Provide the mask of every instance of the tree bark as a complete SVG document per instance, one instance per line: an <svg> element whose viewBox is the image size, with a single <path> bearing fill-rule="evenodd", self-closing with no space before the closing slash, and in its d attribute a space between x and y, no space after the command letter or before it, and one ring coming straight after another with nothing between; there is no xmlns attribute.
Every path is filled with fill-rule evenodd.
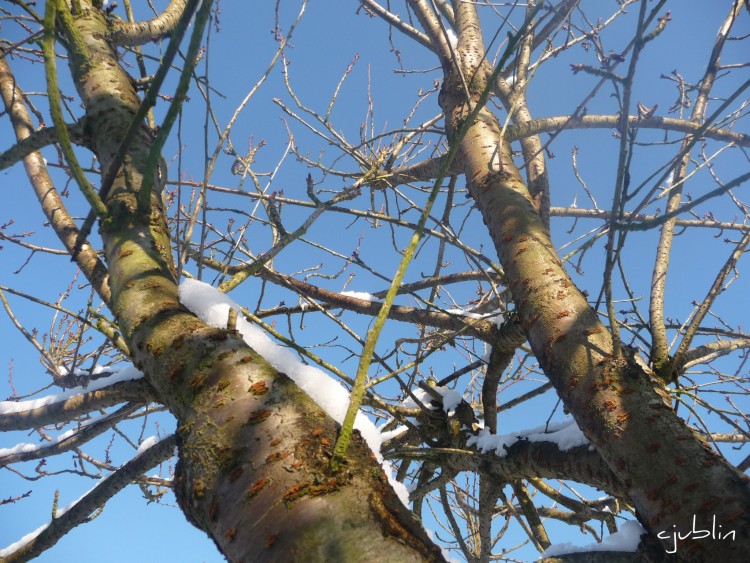
<svg viewBox="0 0 750 563"><path fill-rule="evenodd" d="M362 439L358 437L350 449L349 462L338 474L329 471L329 461L338 426L285 375L279 373L248 347L235 331L208 327L180 304L166 225L160 199L161 181L156 181L148 217L138 213L137 198L153 136L144 123L130 147L105 202L110 213L101 228L112 293L109 305L129 346L136 366L143 371L157 401L162 402L178 419L179 462L175 482L176 496L189 521L208 533L230 561L304 561L359 560L398 561L443 560L439 549L429 540L420 525L397 498L378 463ZM129 77L120 65L114 46L108 42L107 23L101 11L85 6L74 15L74 28L66 30L69 42L85 48L68 52L73 78L86 110L87 128L104 177L111 165L140 102Z"/></svg>
<svg viewBox="0 0 750 563"><path fill-rule="evenodd" d="M611 335L563 268L537 207L512 160L510 148L494 115L485 108L471 125L461 143L459 156L469 191L482 214L505 272L516 308L534 354L576 422L624 486L642 524L652 535L661 537L664 548L673 549L673 533L680 532L685 538L677 553L686 560L705 561L709 557L729 561L740 560L750 552L750 537L739 532L750 527L750 491L748 479L716 453L676 415L663 388L634 357L615 356ZM474 4L462 3L455 9L459 33L458 57L460 72L446 59L443 63L445 78L440 98L446 117L446 130L449 140L461 128L489 80L483 61L484 46ZM698 537L697 530L716 530L712 537ZM468 77L469 103L461 76ZM737 532L732 540L723 537L733 529Z"/></svg>

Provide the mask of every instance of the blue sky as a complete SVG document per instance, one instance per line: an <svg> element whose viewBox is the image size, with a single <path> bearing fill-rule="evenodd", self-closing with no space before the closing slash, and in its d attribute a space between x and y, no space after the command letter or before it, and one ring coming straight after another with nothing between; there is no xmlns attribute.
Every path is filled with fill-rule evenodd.
<svg viewBox="0 0 750 563"><path fill-rule="evenodd" d="M391 49L386 25L378 19L356 14L356 1L331 7L323 3L311 3L293 37L287 69L296 92L307 106L324 113L345 69L359 56L331 114L334 128L354 143L367 116L369 95L375 115L375 133L398 128L419 97L419 90L429 90L440 77L436 60L420 46L394 34L394 44L402 58L403 69L425 71L404 73ZM223 559L204 534L186 523L170 494L163 504L148 503L133 485L112 499L98 518L74 530L38 561L219 561ZM208 57L212 104L222 128L242 98L266 68L277 46L272 37L273 3L225 2L220 3L219 34L213 29ZM715 32L728 8L698 0L683 0L673 5L672 22L641 60L634 98L664 115L675 99L674 83L660 77L675 70L691 82L700 78ZM352 171L355 164L337 161L331 148L279 111L275 96L290 104L278 64L233 128L232 141L239 153L265 140L256 157L257 170L272 170L287 151L287 124L301 150L314 160L325 149L324 163ZM590 204L572 171L570 153L576 145L580 171L602 209L610 208L619 146L610 129L564 132L552 147L556 157L549 160L553 205ZM335 246L345 258L335 258L308 245L280 256L275 267L289 274L325 260L331 271L343 266L355 248L366 262L377 267L387 277L395 271L394 253L384 250L391 239L374 235L370 224L335 215L314 225L308 239ZM666 315L684 320L694 300L700 300L731 248L716 241L716 230L689 231L677 238L674 253L675 268L668 281ZM59 488L62 507L93 486L92 480L63 474L30 483L5 470L0 470L0 499L34 490L30 497L0 508L0 548L42 524L49 517L54 491ZM596 81L593 77L571 74L569 63L595 63L592 53L576 47L541 69L527 92L533 117L569 114ZM0 282L54 302L74 272L66 258L41 256L2 242ZM59 248L52 234L44 229L43 218L19 165L0 174L10 204L0 209L0 225L15 220L6 232L34 231L33 242ZM19 396L38 389L48 381L34 350L12 326L7 317L0 315L0 368L11 372ZM200 181L204 173L204 106L198 91L192 87L181 127L183 179ZM632 233L622 258L630 268L634 293L647 302L656 232ZM288 155L270 187L292 198L304 199L307 167ZM601 285L603 251L600 243L587 253L574 280L595 296ZM662 148L638 149L632 182L642 182L677 151L674 144ZM740 278L717 305L723 319L736 325L748 316L738 297L748 290L746 278ZM8 299L19 319L43 333L50 328L50 311L9 295ZM293 329L300 342L314 346L334 337L333 327L308 316L303 322L309 330ZM132 438L170 432L175 424L168 414L151 415L144 429L139 421L124 427ZM606 49L621 50L633 34L635 7L630 16L601 35ZM44 90L43 67L11 61L19 83L28 92ZM733 150L716 157L716 171L725 182L747 169L747 160ZM552 237L559 247L599 224L579 221L571 234L572 219L556 220ZM495 257L476 213L468 221L461 238ZM346 290L375 292L387 288L386 283L359 269ZM239 179L231 174L232 159L222 156L210 183L235 188ZM427 244L410 270L411 282L433 267L435 243ZM589 113L615 113L611 87L607 86L589 106ZM262 285L251 280L232 294L234 299L254 307ZM438 353L430 366L440 378L466 358ZM351 375L357 365L346 350L357 348L351 340L342 339L342 348L331 353ZM501 420L501 424L512 429L536 426L544 420L516 413ZM731 220L738 211L724 199L698 209L699 215L710 207L720 219ZM113 462L126 462L135 450L117 436L112 447ZM423 103L412 123L418 124L439 112L435 94ZM176 131L163 153L170 165L170 178L176 177L178 145ZM704 171L685 190L696 196L713 187ZM314 170L314 179L322 188L339 189L345 183ZM508 384L505 397L511 398L542 381L539 375L529 383ZM24 433L3 434L0 448L38 438ZM556 401L550 392L533 404L545 419ZM740 45L729 45L723 62L747 62ZM76 291L65 305L74 310L84 307L90 292ZM282 29L287 30L299 5L282 3ZM253 226L254 249L261 251L268 246L268 233ZM111 436L105 434L86 448L99 456L107 448ZM382 337L386 344L407 334L401 327L391 326ZM310 281L342 291L345 277L330 281L315 277ZM717 84L716 95L726 95L737 83L732 77ZM75 195L68 199L74 214L84 214L86 205ZM291 224L304 219L309 212L289 209L285 216ZM350 326L364 334L368 318L349 318ZM746 13L734 30L736 36L750 32ZM569 541L564 528L551 524L557 541ZM211 204L217 207L236 200L212 195ZM0 382L0 399L12 394L9 382ZM454 295L461 305L474 297L465 290ZM643 140L663 140L663 132L643 133ZM59 467L72 468L71 455L63 455ZM227 216L216 213L216 225L224 230ZM18 29L8 26L3 35L20 37ZM269 306L275 295L269 287L264 306ZM466 206L455 218L469 213L462 194L458 203ZM367 192L355 203L367 208ZM174 91L174 74L163 91ZM56 153L46 148L45 157L54 162ZM394 397L399 392L393 386L382 391ZM463 258L456 252L449 257L457 265ZM8 134L3 134L2 150L10 144ZM216 136L212 130L208 145L211 152ZM70 108L75 115L82 113L75 103ZM33 473L34 462L21 467ZM738 238L737 234L723 233L720 237ZM488 22L487 37L496 30ZM8 132L7 118L0 125ZM533 557L528 550L518 557ZM163 102L156 115L163 115Z"/></svg>

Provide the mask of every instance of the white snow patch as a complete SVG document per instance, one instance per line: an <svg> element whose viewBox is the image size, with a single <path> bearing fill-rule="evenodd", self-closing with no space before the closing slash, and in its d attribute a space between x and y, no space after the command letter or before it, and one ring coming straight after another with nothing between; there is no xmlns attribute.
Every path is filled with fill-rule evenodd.
<svg viewBox="0 0 750 563"><path fill-rule="evenodd" d="M402 434L408 430L408 427L404 425L400 425L394 429L390 431L381 432L381 441L384 443Z"/></svg>
<svg viewBox="0 0 750 563"><path fill-rule="evenodd" d="M443 410L451 416L454 410L461 402L462 398L461 394L454 390L446 387L435 386L430 388L442 396ZM438 408L433 403L435 400L432 395L423 389L419 388L412 391L413 396L423 405L428 408L434 409ZM409 395L401 402L401 406L408 408L421 408L419 404Z"/></svg>
<svg viewBox="0 0 750 563"><path fill-rule="evenodd" d="M81 424L79 428L69 430L57 436L51 440L37 444L29 443L21 443L9 448L0 448L0 460L7 456L22 453L32 452L37 450L44 449L54 446L69 438L78 432L82 431L86 426L94 422L99 419L92 419Z"/></svg>
<svg viewBox="0 0 750 563"><path fill-rule="evenodd" d="M453 30L451 29L446 29L446 34L448 41L455 52L457 48L458 44L458 40L457 36Z"/></svg>
<svg viewBox="0 0 750 563"><path fill-rule="evenodd" d="M438 408L431 405L432 397L425 390L418 388L413 390L412 391L412 395L421 403L426 407L431 408ZM406 408L422 408L411 396L407 396L400 404Z"/></svg>
<svg viewBox="0 0 750 563"><path fill-rule="evenodd" d="M445 310L445 313L472 319L485 320L493 322L499 329L506 320L506 311L498 309L488 313L477 313L459 308L452 308Z"/></svg>
<svg viewBox="0 0 750 563"><path fill-rule="evenodd" d="M488 428L483 429L475 436L470 436L467 440L467 446L475 445L483 454L494 450L499 457L505 457L508 448L518 441L525 440L533 442L554 442L562 452L589 443L572 417L561 422L544 425L510 434L491 434Z"/></svg>
<svg viewBox="0 0 750 563"><path fill-rule="evenodd" d="M181 303L208 324L218 327L226 327L229 308L233 308L238 311L237 329L247 344L265 359L272 366L289 377L329 415L340 424L343 422L349 403L349 392L338 382L316 367L303 364L290 350L275 343L261 330L246 320L240 311L240 307L229 297L206 283L196 280L186 279L179 285L179 296ZM405 506L409 505L407 489L403 484L395 480L390 462L383 460L380 451L382 440L380 433L372 422L361 411L356 417L354 427L359 430L380 463L389 479L390 483Z"/></svg>
<svg viewBox="0 0 750 563"><path fill-rule="evenodd" d="M443 406L443 410L450 415L452 415L455 408L461 403L462 399L461 394L454 390L446 387L437 387L431 387L442 396Z"/></svg>
<svg viewBox="0 0 750 563"><path fill-rule="evenodd" d="M444 311L449 314L470 318L477 319L481 319L485 317L483 315L462 309L458 308L452 308Z"/></svg>
<svg viewBox="0 0 750 563"><path fill-rule="evenodd" d="M552 442L556 443L561 451L566 451L575 447L589 444L587 439L577 425L572 417L560 423L551 423L545 427L538 427L536 432L531 431L523 437L532 442Z"/></svg>
<svg viewBox="0 0 750 563"><path fill-rule="evenodd" d="M47 522L35 530L25 535L20 539L4 548L0 549L0 558L5 558L7 557L36 538L42 531L48 527L50 522Z"/></svg>
<svg viewBox="0 0 750 563"><path fill-rule="evenodd" d="M506 311L498 309L492 314L491 318L493 322L497 328L501 328L504 323L505 323L507 319L506 315Z"/></svg>
<svg viewBox="0 0 750 563"><path fill-rule="evenodd" d="M136 452L136 456L137 455L147 450L160 441L157 436L151 436L145 439L139 446Z"/></svg>
<svg viewBox="0 0 750 563"><path fill-rule="evenodd" d="M46 396L41 398L22 401L0 401L0 415L24 412L41 407L64 401L70 398L84 393L101 389L119 382L138 379L143 377L144 374L131 365L126 367L117 369L105 368L101 366L97 366L90 372L93 374L101 373L104 369L114 371L112 375L95 380L88 383L87 387L75 387L60 393ZM83 371L75 370L78 375L85 375L89 373L88 371ZM67 374L67 370L63 368L63 375Z"/></svg>
<svg viewBox="0 0 750 563"><path fill-rule="evenodd" d="M382 301L382 300L369 293L365 292L351 291L341 291L340 295L351 297L370 302L378 302Z"/></svg>
<svg viewBox="0 0 750 563"><path fill-rule="evenodd" d="M575 545L570 543L564 543L552 545L541 554L541 558L557 556L571 553L601 551L611 551L636 552L640 539L640 535L647 533L636 521L628 520L622 524L619 531L606 537L602 542L589 544L582 546Z"/></svg>

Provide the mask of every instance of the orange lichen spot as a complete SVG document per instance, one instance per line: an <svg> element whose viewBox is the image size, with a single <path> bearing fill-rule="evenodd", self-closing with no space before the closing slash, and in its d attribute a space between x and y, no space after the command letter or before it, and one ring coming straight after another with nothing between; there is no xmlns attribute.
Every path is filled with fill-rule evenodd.
<svg viewBox="0 0 750 563"><path fill-rule="evenodd" d="M128 249L130 250L126 250L120 253L119 257L122 258L129 256L134 253L132 249Z"/></svg>
<svg viewBox="0 0 750 563"><path fill-rule="evenodd" d="M527 250L526 247L522 247L517 250L516 255L517 256L523 253Z"/></svg>
<svg viewBox="0 0 750 563"><path fill-rule="evenodd" d="M585 330L584 333L584 334L588 336L589 335L597 334L602 332L602 329L597 327L595 328L590 328Z"/></svg>
<svg viewBox="0 0 750 563"><path fill-rule="evenodd" d="M276 446L280 444L281 442L282 441L278 438L274 438L270 443L270 446Z"/></svg>
<svg viewBox="0 0 750 563"><path fill-rule="evenodd" d="M619 414L617 418L617 419L619 423L623 423L627 421L630 417L630 413L624 412L620 414Z"/></svg>
<svg viewBox="0 0 750 563"><path fill-rule="evenodd" d="M566 309L557 313L556 318L559 319L565 318L573 314L573 310Z"/></svg>
<svg viewBox="0 0 750 563"><path fill-rule="evenodd" d="M272 533L266 538L265 543L266 547L269 548L273 545L278 537L278 533Z"/></svg>
<svg viewBox="0 0 750 563"><path fill-rule="evenodd" d="M290 454L292 452L288 451L284 451L286 452L279 452L273 453L267 456L265 460L266 463L268 463L280 460L287 458Z"/></svg>
<svg viewBox="0 0 750 563"><path fill-rule="evenodd" d="M247 423L252 425L257 424L267 419L270 415L271 411L267 409L261 409L263 410L256 411L250 414L248 418Z"/></svg>
<svg viewBox="0 0 750 563"><path fill-rule="evenodd" d="M524 242L528 240L528 237L526 236L522 236L517 240L520 242Z"/></svg>
<svg viewBox="0 0 750 563"><path fill-rule="evenodd" d="M309 486L306 492L310 496L318 496L329 493L335 491L339 488L336 480L331 478L328 482L317 485L313 485Z"/></svg>
<svg viewBox="0 0 750 563"><path fill-rule="evenodd" d="M193 388L197 388L202 387L206 380L206 376L203 374L196 374L191 380L189 385Z"/></svg>
<svg viewBox="0 0 750 563"><path fill-rule="evenodd" d="M309 482L304 482L293 486L284 493L283 499L288 502L295 500L306 494L309 488L310 484Z"/></svg>
<svg viewBox="0 0 750 563"><path fill-rule="evenodd" d="M262 395L268 392L268 388L265 383L265 381L261 380L250 386L249 391L251 393L254 395Z"/></svg>
<svg viewBox="0 0 750 563"><path fill-rule="evenodd" d="M255 361L254 360L253 356L249 355L243 357L238 361L241 363L249 363L253 361Z"/></svg>
<svg viewBox="0 0 750 563"><path fill-rule="evenodd" d="M319 427L312 430L311 435L315 437L320 436L324 432L323 428Z"/></svg>
<svg viewBox="0 0 750 563"><path fill-rule="evenodd" d="M226 538L230 541L232 541L234 538L236 534L236 528L233 527L226 531Z"/></svg>
<svg viewBox="0 0 750 563"><path fill-rule="evenodd" d="M243 469L243 468L239 466L234 468L231 472L229 476L229 481L232 482L236 481L242 474L244 470Z"/></svg>
<svg viewBox="0 0 750 563"><path fill-rule="evenodd" d="M609 411L613 411L617 409L617 402L613 400L608 400L604 401L603 406Z"/></svg>
<svg viewBox="0 0 750 563"><path fill-rule="evenodd" d="M512 241L513 239L513 235L510 233L505 233L503 236L503 241L508 242Z"/></svg>
<svg viewBox="0 0 750 563"><path fill-rule="evenodd" d="M327 446L331 443L330 442L327 438L323 437L322 439L321 437L320 443L325 446Z"/></svg>
<svg viewBox="0 0 750 563"><path fill-rule="evenodd" d="M266 478L261 478L252 485L248 490L246 495L248 498L252 498L258 494L262 490L267 486L270 480Z"/></svg>
<svg viewBox="0 0 750 563"><path fill-rule="evenodd" d="M571 377L566 386L566 394L570 394L574 388L578 385L579 381L579 379L574 377Z"/></svg>

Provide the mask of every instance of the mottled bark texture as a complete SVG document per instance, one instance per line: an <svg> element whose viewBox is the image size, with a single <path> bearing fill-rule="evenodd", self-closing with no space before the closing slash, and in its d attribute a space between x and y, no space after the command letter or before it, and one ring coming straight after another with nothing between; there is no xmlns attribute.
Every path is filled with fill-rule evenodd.
<svg viewBox="0 0 750 563"><path fill-rule="evenodd" d="M512 159L509 143L503 139L498 121L491 112L483 108L461 142L460 159L470 194L480 209L499 256L523 327L536 357L580 427L625 488L642 524L653 535L668 533L665 547L673 547L672 533L678 531L691 537L694 515L699 529L712 529L713 518L723 526L722 531L737 530L735 541L688 538L681 544L679 554L687 560L706 561L710 557L724 561L739 561L750 552L750 538L742 531L750 528L750 491L747 478L730 465L694 433L675 413L660 385L633 358L614 356L610 334L563 268L540 214ZM455 9L459 33L458 58L460 74L448 60L444 60L445 79L441 95L449 140L459 130L489 80L483 61L484 47L473 3L459 3ZM472 99L467 104L465 83Z"/></svg>
<svg viewBox="0 0 750 563"><path fill-rule="evenodd" d="M177 497L188 519L210 535L230 561L404 561L441 560L441 555L407 509L399 502L371 452L359 437L350 449L349 463L338 473L330 474L328 460L338 427L284 375L275 371L232 331L207 327L179 303L168 235L158 193L151 194L152 205L148 217L137 212L137 197L152 136L145 123L128 150L106 202L110 216L100 224L112 290L110 305L132 353L134 363L143 371L156 399L178 418L179 461L176 479ZM74 29L67 29L67 39L84 48L68 54L74 81L86 109L86 126L104 175L108 170L140 102L107 34L107 24L101 11L84 7L74 15Z"/></svg>

